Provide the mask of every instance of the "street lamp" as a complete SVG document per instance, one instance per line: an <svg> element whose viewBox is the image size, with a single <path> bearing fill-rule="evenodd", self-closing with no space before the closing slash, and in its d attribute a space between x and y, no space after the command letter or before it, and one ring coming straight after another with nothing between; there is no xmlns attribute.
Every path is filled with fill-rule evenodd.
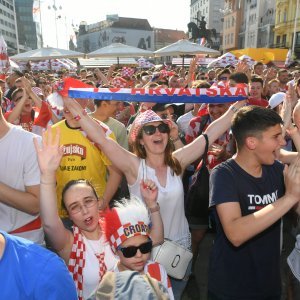
<svg viewBox="0 0 300 300"><path fill-rule="evenodd" d="M62 10L62 6L61 5L58 7L56 6L56 2L57 1L53 0L53 3L52 8L49 4L48 8L49 10L53 9L54 11L55 20L55 24L56 40L56 45L58 49L58 38L57 23L57 19L60 19L61 17L61 15L58 15L57 17L57 12L58 10Z"/></svg>

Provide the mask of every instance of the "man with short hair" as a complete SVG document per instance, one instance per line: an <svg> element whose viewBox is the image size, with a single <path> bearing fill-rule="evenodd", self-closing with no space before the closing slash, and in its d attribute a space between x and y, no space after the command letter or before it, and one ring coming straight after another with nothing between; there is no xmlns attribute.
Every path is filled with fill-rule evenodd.
<svg viewBox="0 0 300 300"><path fill-rule="evenodd" d="M224 162L213 169L210 179L210 203L216 223L217 233L210 259L208 286L210 300L225 299L236 300L245 299L249 300L266 299L279 300L281 296L280 255L281 217L300 201L300 161L299 157L288 167L284 167L277 159L278 152L285 143L281 127L282 121L279 115L273 110L257 106L248 106L240 109L232 119L232 132L237 144L237 153L235 157Z"/></svg>
<svg viewBox="0 0 300 300"><path fill-rule="evenodd" d="M287 84L289 80L289 75L288 71L284 69L280 69L277 74L277 79L279 80L280 86L280 91L285 92L287 91Z"/></svg>
<svg viewBox="0 0 300 300"><path fill-rule="evenodd" d="M128 150L128 141L127 132L125 127L122 123L115 119L117 111L120 109L121 102L119 101L112 100L106 101L98 100L94 100L95 107L95 111L91 114L92 117L106 124L113 132L116 138L116 140L121 146L127 150Z"/></svg>
<svg viewBox="0 0 300 300"><path fill-rule="evenodd" d="M254 76L251 77L249 85L250 88L249 92L250 96L248 100L248 101L250 105L255 105L259 106L266 107L268 106L268 102L266 99L262 98L263 89L263 85L264 83L262 78L254 75Z"/></svg>
<svg viewBox="0 0 300 300"><path fill-rule="evenodd" d="M262 76L263 76L264 66L262 62L256 62L253 67L253 75Z"/></svg>

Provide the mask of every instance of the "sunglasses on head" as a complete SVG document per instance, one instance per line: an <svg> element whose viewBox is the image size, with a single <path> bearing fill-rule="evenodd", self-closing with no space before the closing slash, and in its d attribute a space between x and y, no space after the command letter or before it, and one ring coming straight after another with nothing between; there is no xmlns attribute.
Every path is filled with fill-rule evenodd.
<svg viewBox="0 0 300 300"><path fill-rule="evenodd" d="M160 133L169 133L170 131L170 130L169 126L165 123L162 123L157 126L151 125L147 125L143 126L143 130L145 134L149 135L153 135L156 131L157 128Z"/></svg>
<svg viewBox="0 0 300 300"><path fill-rule="evenodd" d="M150 240L138 246L118 247L117 250L120 250L125 258L131 258L135 256L137 252L137 250L140 250L141 253L144 254L151 252L152 248L152 240Z"/></svg>

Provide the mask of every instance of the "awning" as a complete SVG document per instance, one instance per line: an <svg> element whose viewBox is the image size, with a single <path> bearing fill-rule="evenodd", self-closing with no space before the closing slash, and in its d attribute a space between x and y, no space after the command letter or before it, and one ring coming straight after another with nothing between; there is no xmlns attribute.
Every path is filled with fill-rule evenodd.
<svg viewBox="0 0 300 300"><path fill-rule="evenodd" d="M117 58L109 58L93 59L95 58L85 59L79 58L78 60L81 67L89 68L104 67L109 67L112 65L117 65L118 63ZM119 58L119 65L125 66L123 65L130 66L136 66L138 65L137 61L133 58Z"/></svg>

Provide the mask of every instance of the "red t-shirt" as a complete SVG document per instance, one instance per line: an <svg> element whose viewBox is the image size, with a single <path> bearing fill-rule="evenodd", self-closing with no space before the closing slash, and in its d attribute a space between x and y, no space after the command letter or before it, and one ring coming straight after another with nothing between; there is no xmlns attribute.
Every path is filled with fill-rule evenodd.
<svg viewBox="0 0 300 300"><path fill-rule="evenodd" d="M267 107L269 104L269 103L266 99L260 98L262 99L254 99L250 97L249 99L248 97L248 104L250 105L254 105L263 107Z"/></svg>

